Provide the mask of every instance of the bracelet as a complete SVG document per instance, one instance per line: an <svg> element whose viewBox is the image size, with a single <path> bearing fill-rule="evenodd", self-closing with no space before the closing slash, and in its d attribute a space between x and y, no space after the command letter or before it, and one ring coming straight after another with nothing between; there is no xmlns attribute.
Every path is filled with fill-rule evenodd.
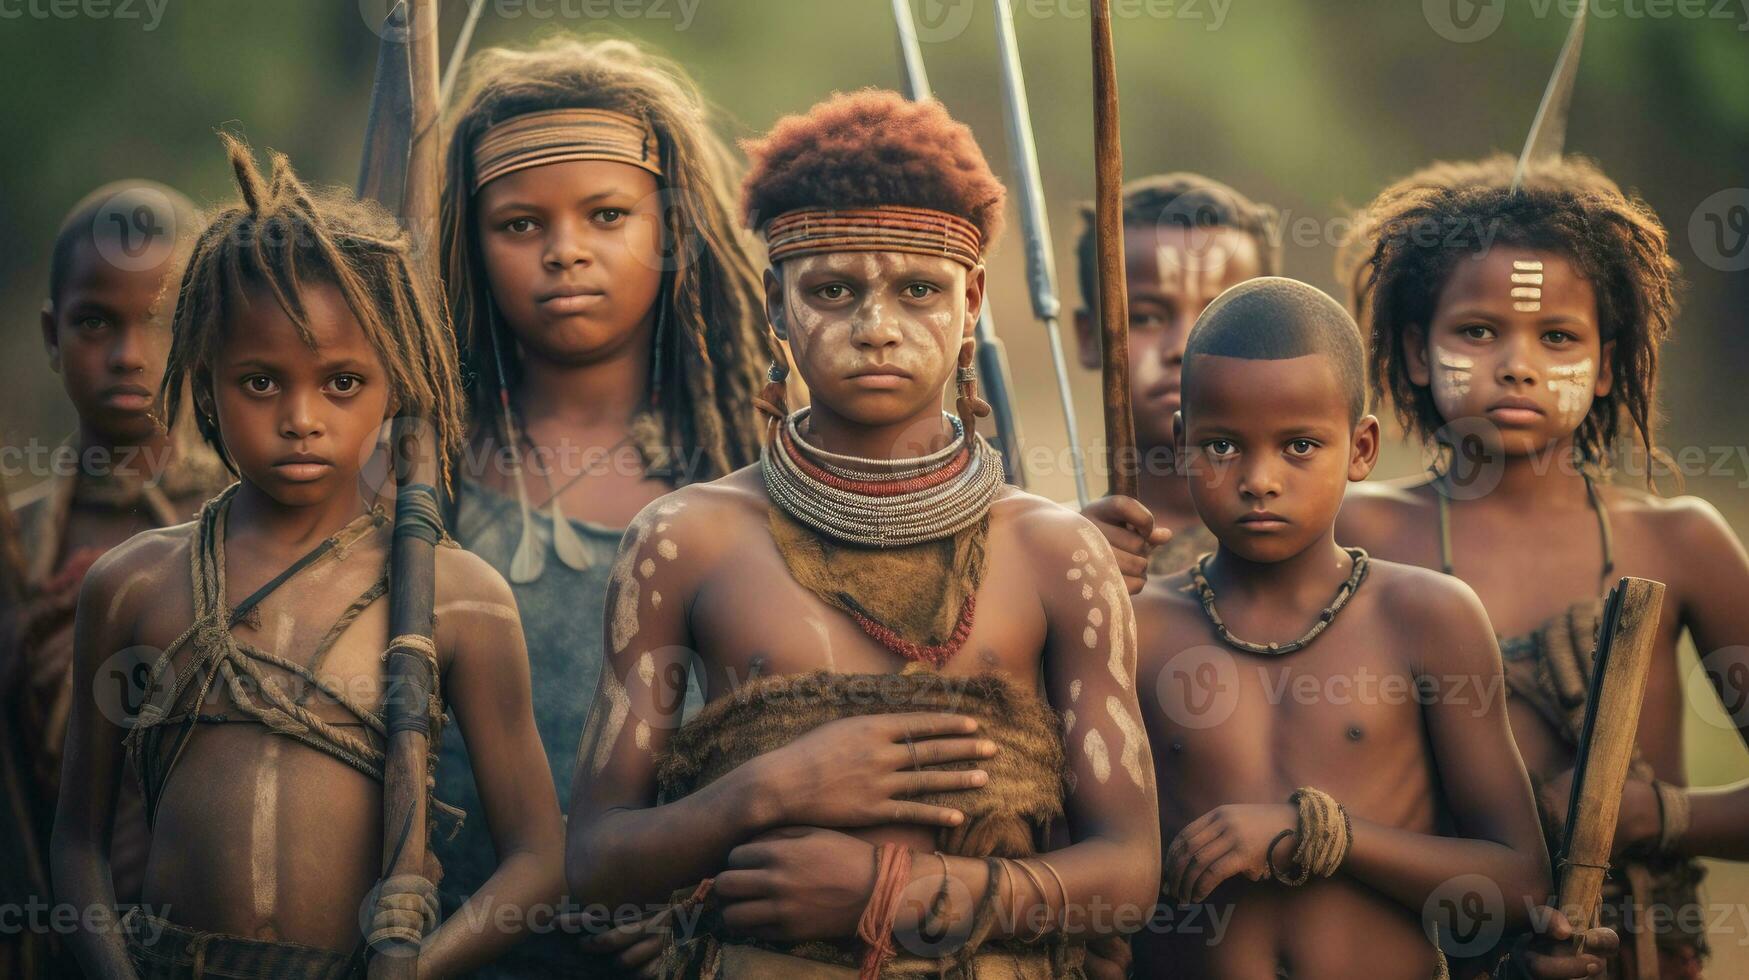
<svg viewBox="0 0 1749 980"><path fill-rule="evenodd" d="M1690 828L1691 816L1690 798L1687 789L1654 779L1651 784L1659 806L1660 824L1657 846L1658 852L1667 854L1673 853L1677 845Z"/></svg>
<svg viewBox="0 0 1749 980"><path fill-rule="evenodd" d="M1296 827L1291 833L1296 833L1299 841L1292 859L1299 870L1295 875L1287 875L1275 868L1273 862L1273 847L1289 832L1285 831L1272 840L1265 863L1275 881L1290 887L1302 886L1311 876L1331 877L1345 860L1352 842L1352 822L1346 808L1326 793L1311 787L1301 787L1290 796L1289 802L1297 807Z"/></svg>

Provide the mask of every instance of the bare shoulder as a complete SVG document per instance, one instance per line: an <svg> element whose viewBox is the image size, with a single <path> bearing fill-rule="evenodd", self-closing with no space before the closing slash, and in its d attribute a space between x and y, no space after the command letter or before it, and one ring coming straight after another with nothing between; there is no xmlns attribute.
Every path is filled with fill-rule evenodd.
<svg viewBox="0 0 1749 980"><path fill-rule="evenodd" d="M1073 509L1040 496L1006 486L991 505L990 514L992 535L999 535L1035 567L1063 568L1095 562L1102 567L1111 561L1109 546L1092 522Z"/></svg>
<svg viewBox="0 0 1749 980"><path fill-rule="evenodd" d="M514 599L508 583L500 573L484 559L473 552L461 547L444 546L436 549L435 569L436 573L435 585L436 599L439 606L454 605L467 601L474 604L503 602L514 606Z"/></svg>
<svg viewBox="0 0 1749 980"><path fill-rule="evenodd" d="M1132 596L1132 605L1136 615L1138 652L1144 664L1151 658L1168 657L1182 648L1206 642L1204 615L1187 569L1162 577L1150 577L1139 594Z"/></svg>
<svg viewBox="0 0 1749 980"><path fill-rule="evenodd" d="M122 623L133 623L147 604L163 604L167 595L187 591L196 522L185 523L138 533L100 556L86 574L81 585L80 602L104 603L108 611L104 619Z"/></svg>
<svg viewBox="0 0 1749 980"><path fill-rule="evenodd" d="M757 464L751 464L714 481L683 486L654 500L643 509L630 525L631 530L661 526L662 535L678 542L703 545L737 525L755 523L763 526L770 505Z"/></svg>
<svg viewBox="0 0 1749 980"><path fill-rule="evenodd" d="M1482 603L1472 588L1461 579L1422 567L1372 558L1360 593L1368 593L1375 620L1404 650L1413 650L1424 665L1443 662L1467 662L1476 657L1498 659L1493 630Z"/></svg>
<svg viewBox="0 0 1749 980"><path fill-rule="evenodd" d="M1690 495L1663 497L1637 487L1608 485L1601 488L1602 498L1612 518L1618 522L1641 527L1653 538L1676 552L1686 552L1696 546L1724 543L1736 543L1739 539L1724 516L1715 505L1701 497Z"/></svg>
<svg viewBox="0 0 1749 980"><path fill-rule="evenodd" d="M1345 544L1355 544L1372 549L1382 549L1400 535L1424 528L1432 520L1436 502L1425 475L1392 480L1367 481L1348 485L1338 517L1338 539Z"/></svg>

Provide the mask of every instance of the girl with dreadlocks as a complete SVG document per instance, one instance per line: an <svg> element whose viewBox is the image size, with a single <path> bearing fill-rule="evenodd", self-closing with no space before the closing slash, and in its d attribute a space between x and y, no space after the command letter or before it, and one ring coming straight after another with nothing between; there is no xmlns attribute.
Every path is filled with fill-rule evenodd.
<svg viewBox="0 0 1749 980"><path fill-rule="evenodd" d="M758 450L753 394L760 381L762 306L758 275L745 239L732 220L732 155L715 134L702 96L677 65L624 41L559 37L528 50L490 49L475 56L453 125L443 203L442 253L448 292L470 389L473 420L451 526L461 542L510 578L529 643L537 723L562 797L569 789L571 755L602 666L601 625L609 572L625 526L647 503L680 485L714 479L754 460ZM480 828L469 827L439 848L449 870L442 896L447 908L477 887L494 864L490 841ZM521 948L499 967L511 975L576 970L576 944L556 935ZM465 806L473 795L465 746L451 738L442 749L438 784Z"/></svg>
<svg viewBox="0 0 1749 980"><path fill-rule="evenodd" d="M1749 556L1714 507L1694 497L1666 498L1608 481L1622 442L1631 437L1648 462L1656 458L1653 413L1659 349L1673 323L1677 275L1664 228L1650 209L1587 162L1571 159L1535 168L1515 188L1513 159L1501 156L1477 162L1434 165L1386 189L1367 209L1352 278L1354 305L1370 338L1373 384L1435 460L1427 477L1357 489L1345 504L1339 537L1388 560L1415 563L1459 576L1476 590L1501 636L1513 734L1539 789L1539 802L1552 845L1561 840L1603 591L1623 574L1668 583L1640 725L1637 760L1623 797L1615 847L1625 862L1603 917L1636 948L1623 956L1626 976L1697 976L1705 953L1704 917L1697 903L1698 857L1749 858L1749 786L1688 790L1682 745L1683 685L1675 657L1679 638L1689 632L1716 686L1749 664Z"/></svg>
<svg viewBox="0 0 1749 980"><path fill-rule="evenodd" d="M370 909L369 941L409 931L422 938L420 973L440 977L474 967L516 940L515 929L479 930L454 920L435 932L434 869L382 882L383 652L390 636L386 588L390 518L361 478L391 414L431 420L439 449L453 454L462 440L456 362L434 285L412 259L410 241L386 212L347 196L306 190L280 155L266 180L244 147L226 139L243 200L219 212L196 242L179 288L161 400L173 424L183 393L191 393L199 432L241 479L205 505L197 521L138 535L101 557L87 575L77 611L73 690L102 693L115 676L147 678L131 697L74 697L52 852L57 897L90 915L72 939L84 969L93 976L284 978L360 976L367 941L359 910ZM473 746L494 841L503 860L488 887L499 903L520 910L558 895L561 820L530 712L529 678L512 596L500 576L470 552L438 548L434 597L441 618L426 650L440 690ZM140 906L114 922L108 828L124 763L140 778L151 841ZM434 802L434 822L454 811Z"/></svg>

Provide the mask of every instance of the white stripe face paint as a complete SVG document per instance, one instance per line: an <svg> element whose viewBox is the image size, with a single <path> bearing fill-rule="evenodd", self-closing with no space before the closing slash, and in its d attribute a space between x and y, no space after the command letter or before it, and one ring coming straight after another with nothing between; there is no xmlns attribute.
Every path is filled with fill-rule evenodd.
<svg viewBox="0 0 1749 980"><path fill-rule="evenodd" d="M1544 266L1541 260L1514 260L1510 293L1515 311L1522 312L1539 312L1542 308L1541 304Z"/></svg>
<svg viewBox="0 0 1749 980"><path fill-rule="evenodd" d="M1551 366L1547 372L1547 387L1555 395L1557 420L1565 427L1576 429L1589 410L1594 396L1596 376L1593 361L1587 358L1575 364Z"/></svg>
<svg viewBox="0 0 1749 980"><path fill-rule="evenodd" d="M1470 393L1474 367L1473 358L1445 350L1436 346L1433 350L1435 358L1435 369L1433 375L1435 402L1443 407L1449 403L1454 405Z"/></svg>

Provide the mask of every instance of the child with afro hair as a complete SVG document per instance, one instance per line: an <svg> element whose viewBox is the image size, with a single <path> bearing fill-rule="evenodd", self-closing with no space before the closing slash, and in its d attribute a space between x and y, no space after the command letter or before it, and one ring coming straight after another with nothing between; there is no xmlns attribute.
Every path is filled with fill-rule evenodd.
<svg viewBox="0 0 1749 980"><path fill-rule="evenodd" d="M1003 484L999 458L974 430L981 412L970 344L984 288L983 256L999 231L1003 191L969 131L935 102L911 103L892 92L838 94L746 146L754 162L743 192L743 215L767 240L766 315L812 395L810 408L788 413L781 396L790 364L778 356L759 402L769 418L762 462L710 484L685 487L652 505L628 533L609 598L609 666L579 749L566 860L573 893L594 902L678 901L663 954L663 975L793 976L815 968L796 959L860 965L863 977L1084 977L1086 944L1139 928L1158 888L1159 846L1151 758L1137 706L1132 618L1122 577L1099 531L1076 513ZM705 691L705 708L681 726L679 696L694 673ZM948 383L958 384L955 415L941 411Z"/></svg>
<svg viewBox="0 0 1749 980"><path fill-rule="evenodd" d="M1699 858L1749 856L1749 786L1688 790L1682 740L1684 688L1676 647L1686 631L1716 689L1749 663L1749 611L1740 600L1749 588L1749 555L1714 506L1691 496L1669 498L1609 480L1627 437L1649 465L1655 460L1655 396L1659 350L1675 319L1678 276L1665 229L1652 210L1584 159L1535 166L1515 188L1513 159L1497 156L1479 161L1435 164L1385 189L1365 211L1360 238L1349 251L1353 305L1370 340L1372 387L1434 459L1427 476L1354 488L1344 506L1339 535L1382 558L1443 570L1474 587L1502 638L1512 732L1536 784L1550 846L1559 846L1584 712L1592 643L1605 589L1624 574L1668 583L1631 777L1625 789L1615 845L1626 866L1613 877L1602 920L1629 938L1638 975L1697 976L1707 945L1698 904Z"/></svg>

